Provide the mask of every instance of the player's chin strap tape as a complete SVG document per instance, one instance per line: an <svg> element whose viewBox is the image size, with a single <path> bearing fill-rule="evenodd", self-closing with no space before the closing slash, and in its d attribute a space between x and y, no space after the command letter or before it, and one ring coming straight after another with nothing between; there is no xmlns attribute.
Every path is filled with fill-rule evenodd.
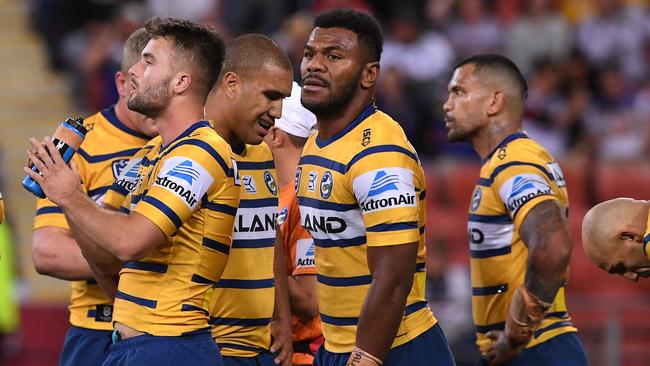
<svg viewBox="0 0 650 366"><path fill-rule="evenodd" d="M384 364L381 360L365 351L355 346L352 351L349 359L346 366L380 366Z"/></svg>
<svg viewBox="0 0 650 366"><path fill-rule="evenodd" d="M511 302L506 323L506 336L512 345L518 345L527 344L531 338L534 331L540 326L545 314L553 304L543 301L530 292L522 285L518 287Z"/></svg>

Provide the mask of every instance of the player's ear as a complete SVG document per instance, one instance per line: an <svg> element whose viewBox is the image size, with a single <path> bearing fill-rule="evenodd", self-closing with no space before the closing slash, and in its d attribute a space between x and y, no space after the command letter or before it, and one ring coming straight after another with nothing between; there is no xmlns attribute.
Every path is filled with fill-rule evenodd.
<svg viewBox="0 0 650 366"><path fill-rule="evenodd" d="M124 72L120 71L119 71L115 73L114 79L117 91L118 91L118 95L121 97L125 97L127 94L126 90L127 86L127 76Z"/></svg>
<svg viewBox="0 0 650 366"><path fill-rule="evenodd" d="M179 94L180 94L187 90L190 86L192 82L192 80L191 76L187 73L178 73L175 78L172 79L174 93Z"/></svg>
<svg viewBox="0 0 650 366"><path fill-rule="evenodd" d="M497 90L498 91L493 92L488 101L489 103L487 111L488 115L492 116L498 113L505 107L506 97L505 93L501 91Z"/></svg>
<svg viewBox="0 0 650 366"><path fill-rule="evenodd" d="M623 241L632 241L642 243L644 238L642 234L634 230L627 229L623 229L618 232L618 238Z"/></svg>
<svg viewBox="0 0 650 366"><path fill-rule="evenodd" d="M237 94L237 91L241 81L236 73L229 71L222 75L219 81L220 82L226 96L230 99L234 99Z"/></svg>
<svg viewBox="0 0 650 366"><path fill-rule="evenodd" d="M275 126L272 126L269 130L265 139L267 143L272 148L277 148L282 146L284 142L284 136L279 128Z"/></svg>
<svg viewBox="0 0 650 366"><path fill-rule="evenodd" d="M375 61L376 62L370 62L366 63L363 69L361 77L361 85L363 89L367 89L373 86L376 82L379 77L380 73L380 66L379 62Z"/></svg>

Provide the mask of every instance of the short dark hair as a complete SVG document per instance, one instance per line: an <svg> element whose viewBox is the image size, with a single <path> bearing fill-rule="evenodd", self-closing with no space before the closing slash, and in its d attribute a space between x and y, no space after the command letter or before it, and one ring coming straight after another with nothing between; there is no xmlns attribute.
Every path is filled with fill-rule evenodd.
<svg viewBox="0 0 650 366"><path fill-rule="evenodd" d="M143 28L139 28L132 33L126 40L124 44L123 51L123 55L121 65L121 70L126 73L128 73L128 70L140 60L142 51L149 41L150 37L149 33Z"/></svg>
<svg viewBox="0 0 650 366"><path fill-rule="evenodd" d="M526 99L528 88L527 83L523 75L515 63L503 55L493 54L480 54L478 55L474 55L461 60L455 65L454 70L466 65L474 65L475 69L474 72L489 72L508 79L516 85L519 90L522 99Z"/></svg>
<svg viewBox="0 0 650 366"><path fill-rule="evenodd" d="M380 61L383 48L383 38L380 25L376 19L370 14L366 12L350 9L335 9L319 14L314 21L314 27L327 28L341 28L349 30L356 34L360 45L366 49L366 54L369 62Z"/></svg>
<svg viewBox="0 0 650 366"><path fill-rule="evenodd" d="M198 85L203 96L207 98L207 95L214 85L218 77L223 63L225 51L225 45L223 39L215 29L209 25L199 24L190 21L171 18L160 18L156 17L148 20L144 26L151 38L160 37L167 39L172 42L178 51L186 56L186 60L190 63L197 76L194 80Z"/></svg>
<svg viewBox="0 0 650 366"><path fill-rule="evenodd" d="M228 44L226 48L225 57L221 74L228 72L243 73L254 70L259 71L266 65L270 65L277 66L285 70L292 71L291 63L287 55L278 43L269 37L261 34L247 34L238 37Z"/></svg>

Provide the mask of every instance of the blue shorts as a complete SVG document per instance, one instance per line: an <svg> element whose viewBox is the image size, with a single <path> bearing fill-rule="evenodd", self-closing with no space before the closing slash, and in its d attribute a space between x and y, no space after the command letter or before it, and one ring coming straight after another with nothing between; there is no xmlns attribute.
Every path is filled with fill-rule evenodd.
<svg viewBox="0 0 650 366"><path fill-rule="evenodd" d="M224 366L276 366L275 359L274 355L267 351L263 351L254 357L244 357L222 356Z"/></svg>
<svg viewBox="0 0 650 366"><path fill-rule="evenodd" d="M576 332L570 332L561 334L533 347L526 349L516 358L506 366L588 366L589 362L582 341ZM488 364L486 359L481 359L477 366L483 366Z"/></svg>
<svg viewBox="0 0 650 366"><path fill-rule="evenodd" d="M60 366L67 366L101 365L107 356L109 348L111 344L111 331L97 330L83 328L75 326L71 326L67 332L60 356Z"/></svg>
<svg viewBox="0 0 650 366"><path fill-rule="evenodd" d="M177 366L204 365L223 366L219 348L209 333L197 334L177 337L155 336L146 334L119 341L111 345L109 354L102 366L120 365L129 366L133 365L144 366Z"/></svg>
<svg viewBox="0 0 650 366"><path fill-rule="evenodd" d="M414 366L455 366L455 362L449 346L440 326L437 324L409 342L392 349L389 353L383 364L385 366L401 366L405 365ZM327 351L323 344L319 349L314 359L314 366L345 366L351 353L334 353Z"/></svg>

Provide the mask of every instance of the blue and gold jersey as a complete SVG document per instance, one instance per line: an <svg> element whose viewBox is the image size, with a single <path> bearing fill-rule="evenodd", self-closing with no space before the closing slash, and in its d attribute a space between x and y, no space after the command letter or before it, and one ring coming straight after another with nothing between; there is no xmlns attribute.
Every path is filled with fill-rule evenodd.
<svg viewBox="0 0 650 366"><path fill-rule="evenodd" d="M144 215L165 233L168 240L155 248L142 260L125 263L121 272L115 303L114 320L139 331L158 336L178 336L185 333L208 329L209 314L207 309L213 287L219 280L227 261L231 243L233 226L240 193L236 165L231 155L230 147L213 129L207 121L201 121L194 124L168 145L163 147L160 141L142 158L134 190L129 195L134 212Z"/></svg>
<svg viewBox="0 0 650 366"><path fill-rule="evenodd" d="M326 350L340 354L350 352L354 346L358 320L372 280L367 260L367 247L419 243L417 261L397 264L413 267L414 280L392 348L407 343L437 323L424 299L424 270L425 256L424 235L425 213L425 178L419 159L398 123L370 104L361 114L342 131L328 140L323 140L316 134L310 137L304 148L296 175L296 188L300 209L302 226L310 232L315 244L318 301Z"/></svg>
<svg viewBox="0 0 650 366"><path fill-rule="evenodd" d="M104 195L113 182L122 172L128 161L150 138L125 126L116 117L114 107L110 107L84 120L84 124L89 130L79 150L73 157L74 163L81 177L83 190L98 204L102 202ZM98 330L112 330L112 302L104 293L94 280L89 281L71 281L70 318L70 324L80 327ZM38 199L37 204L36 215L34 221L34 229L51 226L69 229L62 209L47 199Z"/></svg>
<svg viewBox="0 0 650 366"><path fill-rule="evenodd" d="M274 311L274 275L273 268L275 233L275 220L278 204L278 191L274 161L270 149L266 143L258 145L247 145L242 153L233 155L236 160L241 181L241 195L235 221L233 240L227 265L214 291L209 309L213 326L213 335L220 347L222 356L253 357L261 351L269 349L271 339L269 325Z"/></svg>
<svg viewBox="0 0 650 366"><path fill-rule="evenodd" d="M643 249L644 253L648 258L649 261L650 259L650 214L649 212L647 225L646 230L643 242Z"/></svg>
<svg viewBox="0 0 650 366"><path fill-rule="evenodd" d="M477 186L474 191L469 210L468 230L471 258L471 275L473 314L477 335L477 343L482 353L486 354L490 341L485 335L488 331L504 329L508 309L515 289L524 283L527 264L528 250L519 235L519 229L527 213L538 203L548 200L555 200L568 210L568 196L562 172L559 166L545 149L522 133L516 133L506 138L484 161ZM563 333L576 331L570 320L565 303L565 291L564 286L558 291L555 301L527 347L531 347Z"/></svg>

